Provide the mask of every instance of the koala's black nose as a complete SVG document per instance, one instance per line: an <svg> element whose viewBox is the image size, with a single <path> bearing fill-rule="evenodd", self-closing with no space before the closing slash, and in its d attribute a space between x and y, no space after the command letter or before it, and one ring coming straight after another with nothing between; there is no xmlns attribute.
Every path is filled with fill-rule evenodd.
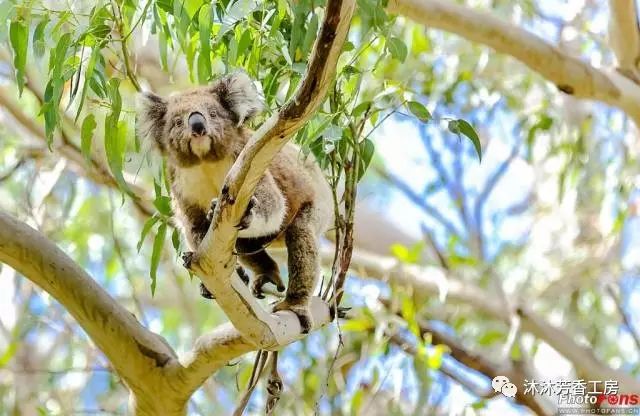
<svg viewBox="0 0 640 416"><path fill-rule="evenodd" d="M204 117L201 113L197 112L192 112L189 117L189 124L192 134L197 135L204 135L206 132L206 124L205 126L206 121Z"/></svg>

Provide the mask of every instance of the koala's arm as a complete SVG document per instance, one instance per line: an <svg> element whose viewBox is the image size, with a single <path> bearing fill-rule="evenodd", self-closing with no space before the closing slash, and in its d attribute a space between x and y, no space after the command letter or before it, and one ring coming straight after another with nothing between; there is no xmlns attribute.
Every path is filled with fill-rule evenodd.
<svg viewBox="0 0 640 416"><path fill-rule="evenodd" d="M251 211L251 217L247 228L240 230L238 235L242 238L252 238L266 236L279 232L285 217L286 211L286 202L282 192L279 188L272 175L267 171L258 184L254 193L254 205Z"/></svg>

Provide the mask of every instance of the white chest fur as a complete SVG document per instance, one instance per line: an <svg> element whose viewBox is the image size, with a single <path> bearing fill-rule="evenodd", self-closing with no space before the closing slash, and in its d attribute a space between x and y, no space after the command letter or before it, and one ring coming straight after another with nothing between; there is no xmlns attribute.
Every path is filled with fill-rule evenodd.
<svg viewBox="0 0 640 416"><path fill-rule="evenodd" d="M206 162L190 167L184 168L180 168L175 171L174 184L180 194L180 198L199 206L205 210L208 210L212 199L219 196L227 172L231 166L231 162L223 161L218 162Z"/></svg>

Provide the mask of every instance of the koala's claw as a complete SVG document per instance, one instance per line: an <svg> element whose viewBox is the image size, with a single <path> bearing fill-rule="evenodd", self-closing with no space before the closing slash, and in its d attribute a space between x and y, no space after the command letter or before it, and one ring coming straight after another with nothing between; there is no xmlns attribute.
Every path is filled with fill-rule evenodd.
<svg viewBox="0 0 640 416"><path fill-rule="evenodd" d="M210 208L206 215L206 219L210 222L212 221L214 215L215 209L218 203L218 198L214 198L211 200L210 207Z"/></svg>
<svg viewBox="0 0 640 416"><path fill-rule="evenodd" d="M309 309L309 307L306 301L302 302L299 301L293 302L286 299L276 304L273 308L273 312L284 310L288 310L294 313L298 318L300 323L301 329L301 333L305 334L309 333L313 325L313 321Z"/></svg>
<svg viewBox="0 0 640 416"><path fill-rule="evenodd" d="M340 305L337 309L337 317L340 319L344 319L348 317L347 313L353 308L349 307L340 307ZM330 307L330 320L331 320L335 319L336 315L336 310L335 308L332 304Z"/></svg>
<svg viewBox="0 0 640 416"><path fill-rule="evenodd" d="M239 276L244 283L245 285L249 285L250 278L245 269L241 266L237 266L236 269L236 271Z"/></svg>
<svg viewBox="0 0 640 416"><path fill-rule="evenodd" d="M184 267L190 271L191 267L195 253L190 251L186 251L184 252L183 252L181 257L183 262L183 267Z"/></svg>
<svg viewBox="0 0 640 416"><path fill-rule="evenodd" d="M283 385L282 381L277 373L273 373L269 378L267 382L267 387L266 389L268 393L267 401L265 410L267 415L273 414L273 412L280 398L281 394L283 390Z"/></svg>
<svg viewBox="0 0 640 416"><path fill-rule="evenodd" d="M266 390L270 395L279 397L282 392L283 388L283 384L282 381L277 374L270 376L267 382L267 386Z"/></svg>
<svg viewBox="0 0 640 416"><path fill-rule="evenodd" d="M283 292L286 288L280 277L279 273L275 272L276 273L268 273L262 274L255 276L252 282L251 287L252 294L258 299L262 299L265 297L262 290L263 286L268 283L271 283L276 286L276 288L279 292Z"/></svg>
<svg viewBox="0 0 640 416"><path fill-rule="evenodd" d="M207 289L203 283L200 283L200 294L203 298L212 300L215 299L215 296Z"/></svg>
<svg viewBox="0 0 640 416"><path fill-rule="evenodd" d="M203 298L212 300L216 298L215 297L206 287L203 283L200 283L200 294ZM248 285L249 281L249 277L248 275L242 266L237 266L236 271L240 277L244 284Z"/></svg>
<svg viewBox="0 0 640 416"><path fill-rule="evenodd" d="M237 229L242 230L247 229L250 225L253 219L253 209L257 203L257 199L253 196L248 203L247 208L243 217L240 221L236 226Z"/></svg>

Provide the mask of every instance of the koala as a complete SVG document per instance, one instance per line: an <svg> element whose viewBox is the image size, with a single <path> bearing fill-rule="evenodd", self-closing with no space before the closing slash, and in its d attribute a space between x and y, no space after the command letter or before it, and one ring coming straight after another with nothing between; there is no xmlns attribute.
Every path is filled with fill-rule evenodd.
<svg viewBox="0 0 640 416"><path fill-rule="evenodd" d="M138 96L137 127L139 137L151 141L166 161L173 209L191 251L195 251L209 228L212 212L227 173L249 139L252 131L245 126L246 122L263 110L263 104L258 92L248 75L242 72L237 72L209 84L163 98L149 91ZM245 214L237 226L239 230L236 248L240 263L252 272L251 290L255 297L263 297L262 288L267 283L273 283L280 292L285 290L278 265L263 247L285 245L287 250L289 280L285 298L274 307L274 311L290 310L298 316L303 332L308 332L312 325L308 305L319 274L319 240L333 222L332 193L325 177L313 156L303 156L298 146L289 143L277 154L260 180ZM210 295L204 288L203 296Z"/></svg>

